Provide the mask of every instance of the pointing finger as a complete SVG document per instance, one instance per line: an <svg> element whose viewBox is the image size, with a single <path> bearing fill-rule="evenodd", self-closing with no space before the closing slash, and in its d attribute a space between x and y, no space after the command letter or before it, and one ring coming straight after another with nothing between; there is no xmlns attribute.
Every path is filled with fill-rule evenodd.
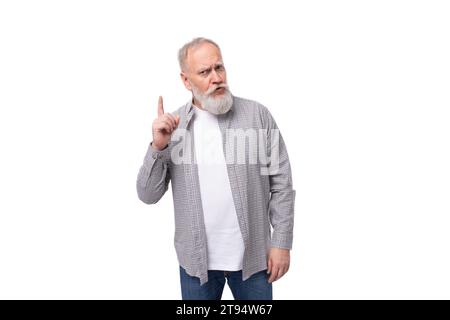
<svg viewBox="0 0 450 320"><path fill-rule="evenodd" d="M164 114L163 101L163 100L162 96L159 96L158 105L158 116L160 116Z"/></svg>

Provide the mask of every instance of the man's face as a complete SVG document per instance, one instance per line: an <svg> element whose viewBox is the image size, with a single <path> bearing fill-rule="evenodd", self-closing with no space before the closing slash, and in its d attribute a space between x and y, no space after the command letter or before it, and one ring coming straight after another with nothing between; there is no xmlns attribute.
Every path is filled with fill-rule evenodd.
<svg viewBox="0 0 450 320"><path fill-rule="evenodd" d="M186 88L191 91L195 90L202 95L208 94L209 97L222 97L226 92L226 72L219 49L215 46L209 43L203 43L189 50L185 65L187 69L181 72L181 77Z"/></svg>

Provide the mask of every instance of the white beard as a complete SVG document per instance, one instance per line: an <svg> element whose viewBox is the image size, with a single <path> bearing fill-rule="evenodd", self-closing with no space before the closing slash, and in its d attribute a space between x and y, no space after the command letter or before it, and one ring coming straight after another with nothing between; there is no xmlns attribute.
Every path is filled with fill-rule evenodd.
<svg viewBox="0 0 450 320"><path fill-rule="evenodd" d="M192 89L192 93L195 98L201 103L201 107L205 110L209 112L217 115L226 113L230 110L233 103L233 98L231 93L228 88L228 86L224 84L213 87L204 94L201 94L199 90L191 83ZM226 90L222 95L212 96L212 94L218 87L222 87Z"/></svg>

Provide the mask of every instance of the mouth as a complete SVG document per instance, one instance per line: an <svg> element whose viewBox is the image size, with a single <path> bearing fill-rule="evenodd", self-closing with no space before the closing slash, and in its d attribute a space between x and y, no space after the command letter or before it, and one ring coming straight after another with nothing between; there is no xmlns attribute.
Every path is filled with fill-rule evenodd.
<svg viewBox="0 0 450 320"><path fill-rule="evenodd" d="M223 87L219 87L217 88L212 92L217 93L221 93L225 91L225 88Z"/></svg>

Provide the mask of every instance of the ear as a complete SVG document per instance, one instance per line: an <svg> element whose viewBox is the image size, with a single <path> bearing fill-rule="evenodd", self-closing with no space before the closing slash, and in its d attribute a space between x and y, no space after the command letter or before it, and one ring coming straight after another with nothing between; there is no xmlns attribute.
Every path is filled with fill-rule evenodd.
<svg viewBox="0 0 450 320"><path fill-rule="evenodd" d="M191 91L192 89L192 88L187 77L184 72L181 72L180 75L180 77L183 83L187 90Z"/></svg>

